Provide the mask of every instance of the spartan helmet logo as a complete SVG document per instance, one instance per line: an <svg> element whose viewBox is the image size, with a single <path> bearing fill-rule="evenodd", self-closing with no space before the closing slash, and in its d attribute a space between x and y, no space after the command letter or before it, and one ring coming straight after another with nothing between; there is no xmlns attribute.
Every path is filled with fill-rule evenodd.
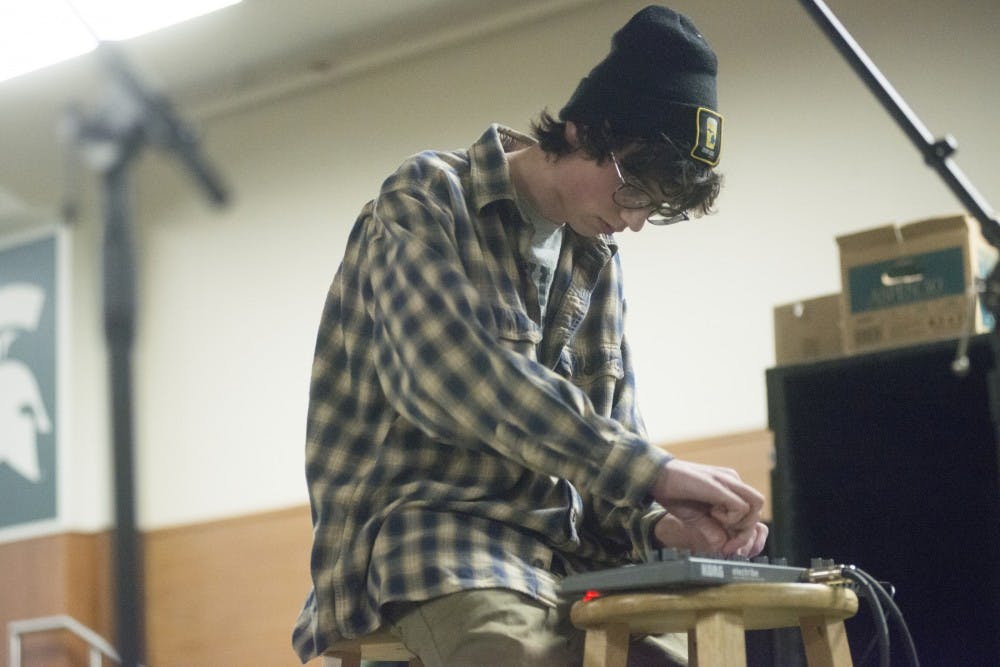
<svg viewBox="0 0 1000 667"><path fill-rule="evenodd" d="M22 331L33 331L37 329L45 297L44 291L35 285L24 283L13 283L0 288L0 466L6 465L31 482L42 482L37 445L37 434L51 432L52 425L42 400L37 381L31 369L19 361L7 357L12 344Z"/></svg>

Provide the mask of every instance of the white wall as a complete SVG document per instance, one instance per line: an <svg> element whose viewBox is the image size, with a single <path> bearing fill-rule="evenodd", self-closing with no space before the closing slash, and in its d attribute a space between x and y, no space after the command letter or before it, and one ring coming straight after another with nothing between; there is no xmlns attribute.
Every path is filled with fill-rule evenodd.
<svg viewBox="0 0 1000 667"><path fill-rule="evenodd" d="M645 2L605 2L464 46L435 52L279 101L214 117L203 124L206 150L232 185L235 202L223 211L212 211L171 164L144 159L136 195L141 229L141 321L136 356L136 407L141 524L153 527L292 505L306 501L302 463L305 411L312 348L322 302L357 211L401 158L420 149L467 147L492 120L523 128L543 105L556 111L589 68L606 54L611 33ZM840 289L834 235L895 220L904 221L961 209L795 1L678 0L672 6L691 15L720 55L720 103L727 122L722 167L728 181L716 216L682 226L622 235L632 334L647 425L658 442L767 426L764 371L773 364L771 308L779 303ZM1000 134L993 128L991 111L1000 107L994 71L1000 56L1000 4L993 0L941 3L934 0L844 0L830 4L935 135L951 131L962 141L957 161L989 200L1000 201ZM89 221L77 235L78 315L87 331L94 331L92 317L84 315L97 243ZM80 488L76 504L80 523L98 523L109 514L107 499ZM100 417L83 418L90 461L104 461ZM90 409L80 376L101 370L97 361L76 363L76 394ZM107 481L93 468L90 480Z"/></svg>

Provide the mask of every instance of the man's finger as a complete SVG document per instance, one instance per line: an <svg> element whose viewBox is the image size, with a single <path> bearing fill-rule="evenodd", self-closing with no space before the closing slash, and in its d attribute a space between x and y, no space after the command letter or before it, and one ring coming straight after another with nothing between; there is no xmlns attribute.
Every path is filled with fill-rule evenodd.
<svg viewBox="0 0 1000 667"><path fill-rule="evenodd" d="M722 549L722 553L727 556L732 555L736 555L750 557L754 557L763 551L768 533L768 529L766 525L762 523L758 523L750 529L731 536Z"/></svg>
<svg viewBox="0 0 1000 667"><path fill-rule="evenodd" d="M750 526L757 522L753 517L754 515L750 506L738 498L737 501L731 504L713 505L710 511L711 516L728 529L733 530L745 529L749 523Z"/></svg>
<svg viewBox="0 0 1000 667"><path fill-rule="evenodd" d="M719 476L718 480L732 492L739 497L750 506L751 510L758 511L763 507L765 500L763 494L756 489L742 481L737 477L735 479L723 476Z"/></svg>

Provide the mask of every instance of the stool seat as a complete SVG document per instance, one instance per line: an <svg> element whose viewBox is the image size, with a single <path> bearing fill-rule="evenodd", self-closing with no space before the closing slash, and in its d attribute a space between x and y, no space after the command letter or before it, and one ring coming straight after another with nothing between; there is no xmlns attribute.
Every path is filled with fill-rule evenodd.
<svg viewBox="0 0 1000 667"><path fill-rule="evenodd" d="M361 637L342 640L333 644L323 655L323 667L356 667L360 667L361 660L370 660L408 662L410 667L423 667L423 663L402 644L396 636L383 627Z"/></svg>
<svg viewBox="0 0 1000 667"><path fill-rule="evenodd" d="M673 591L635 592L606 595L576 602L571 609L571 620L575 626L587 631L584 667L625 667L630 634L660 634L670 632L686 632L689 638L689 665L725 666L746 664L744 631L800 626L810 667L851 666L851 659L842 620L855 615L858 605L857 596L850 589L822 584L790 583L762 583L758 584L732 584Z"/></svg>

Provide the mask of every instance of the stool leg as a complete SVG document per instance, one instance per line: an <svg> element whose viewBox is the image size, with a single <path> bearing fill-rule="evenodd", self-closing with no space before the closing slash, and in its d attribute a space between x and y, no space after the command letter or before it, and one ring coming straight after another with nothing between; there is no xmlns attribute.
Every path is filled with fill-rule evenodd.
<svg viewBox="0 0 1000 667"><path fill-rule="evenodd" d="M828 618L821 616L800 617L800 624L807 660L809 667L853 667L845 626L842 620Z"/></svg>
<svg viewBox="0 0 1000 667"><path fill-rule="evenodd" d="M610 624L599 628L589 629L585 635L584 667L626 667L629 637L629 629L627 624Z"/></svg>
<svg viewBox="0 0 1000 667"><path fill-rule="evenodd" d="M727 610L717 610L700 613L697 618L695 628L689 632L689 667L700 665L711 667L718 665L729 667L746 667L746 657L745 634L742 613Z"/></svg>

